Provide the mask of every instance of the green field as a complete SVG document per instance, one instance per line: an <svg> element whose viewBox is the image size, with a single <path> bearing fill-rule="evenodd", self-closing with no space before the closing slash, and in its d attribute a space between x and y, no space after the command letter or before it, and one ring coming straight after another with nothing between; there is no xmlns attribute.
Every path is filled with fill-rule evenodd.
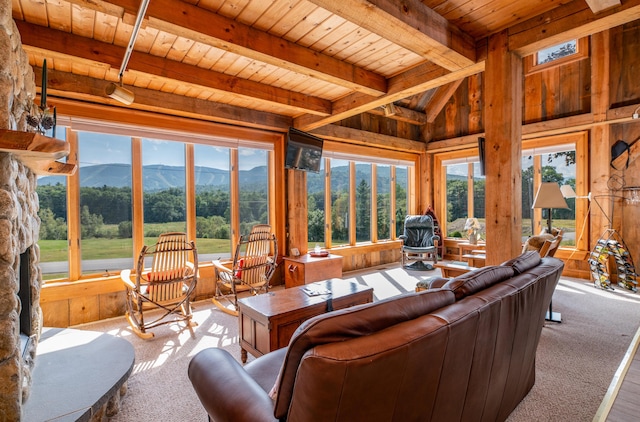
<svg viewBox="0 0 640 422"><path fill-rule="evenodd" d="M131 239L111 238L92 238L81 240L82 260L121 258L128 258L134 256ZM66 261L68 258L68 240L40 240L38 244L40 248L40 258L41 262L49 262ZM196 239L196 244L199 254L220 253L229 253L231 248L229 239L206 239ZM145 225L145 231L148 233L161 233L173 231L184 231L184 223L173 223L171 224L154 224ZM153 245L157 239L157 235L144 237L144 245ZM106 226L105 231L114 229L112 227Z"/></svg>

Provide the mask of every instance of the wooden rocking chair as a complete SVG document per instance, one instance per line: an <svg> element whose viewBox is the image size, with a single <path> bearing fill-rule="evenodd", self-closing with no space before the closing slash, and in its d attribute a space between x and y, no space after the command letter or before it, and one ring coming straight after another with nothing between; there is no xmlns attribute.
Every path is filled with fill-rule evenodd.
<svg viewBox="0 0 640 422"><path fill-rule="evenodd" d="M262 292L267 292L269 288L269 283L275 271L277 264L278 250L276 236L272 233L270 225L262 224L253 227L250 234L241 236L235 252L232 268L228 268L219 261L214 261L216 288L215 296L212 300L215 305L224 312L237 316L238 312L237 302L238 298L238 293L248 291L255 295Z"/></svg>
<svg viewBox="0 0 640 422"><path fill-rule="evenodd" d="M154 336L148 329L164 324L179 321L186 321L188 328L192 327L197 324L191 321L192 315L190 300L197 284L198 268L197 250L193 241L188 242L185 233L169 232L160 235L156 244L152 246L144 246L141 251L137 263L135 275L131 274L131 270L123 270L120 275L126 287L127 299L126 318L135 333L142 338L148 339ZM148 258L152 260L150 269L145 269L145 262ZM144 313L148 313L146 321Z"/></svg>

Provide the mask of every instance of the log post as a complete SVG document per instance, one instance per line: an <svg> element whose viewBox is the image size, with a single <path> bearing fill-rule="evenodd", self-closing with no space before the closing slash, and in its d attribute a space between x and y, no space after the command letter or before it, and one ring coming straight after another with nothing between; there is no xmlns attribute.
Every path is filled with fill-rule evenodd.
<svg viewBox="0 0 640 422"><path fill-rule="evenodd" d="M487 250L486 265L494 265L516 256L521 252L522 244L521 156L522 112L522 58L508 50L508 35L505 30L490 37L485 72L485 118L486 140L485 148L486 164L486 182L485 205Z"/></svg>

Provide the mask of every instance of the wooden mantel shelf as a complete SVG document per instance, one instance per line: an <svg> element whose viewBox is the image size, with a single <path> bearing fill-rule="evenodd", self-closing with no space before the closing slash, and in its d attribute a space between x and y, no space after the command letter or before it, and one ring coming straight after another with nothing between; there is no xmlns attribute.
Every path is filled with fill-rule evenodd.
<svg viewBox="0 0 640 422"><path fill-rule="evenodd" d="M0 151L12 153L18 157L23 163L38 175L71 175L75 173L77 165L60 162L55 160L68 156L70 148L67 142L35 133L0 129Z"/></svg>

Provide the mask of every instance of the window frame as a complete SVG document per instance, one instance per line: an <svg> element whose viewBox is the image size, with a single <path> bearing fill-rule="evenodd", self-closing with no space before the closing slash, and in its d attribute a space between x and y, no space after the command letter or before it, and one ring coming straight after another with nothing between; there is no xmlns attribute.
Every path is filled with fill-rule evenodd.
<svg viewBox="0 0 640 422"><path fill-rule="evenodd" d="M589 158L588 145L589 136L587 131L581 131L572 133L553 135L532 139L522 140L522 156L529 151L541 150L559 145L574 144L576 153L576 182L575 190L578 196L587 196L589 190L588 167ZM434 196L438 205L435 211L443 216L440 220L442 233L447 233L446 202L446 161L466 159L469 164L479 161L477 146L450 152L434 153ZM576 240L574 248L562 246L563 248L584 251L589 251L589 201L575 201ZM539 225L544 223L541 210L537 209L534 213L534 225ZM445 238L449 240L455 240L455 238ZM535 192L538 185L534 185ZM586 228L580 233L583 226ZM470 189L472 195L472 183Z"/></svg>
<svg viewBox="0 0 640 422"><path fill-rule="evenodd" d="M525 76L549 69L554 67L564 65L590 57L589 56L589 37L583 37L581 38L577 38L576 43L577 51L573 54L555 60L540 64L536 64L538 52L529 55L524 58L524 74ZM561 43L555 44L560 46Z"/></svg>

